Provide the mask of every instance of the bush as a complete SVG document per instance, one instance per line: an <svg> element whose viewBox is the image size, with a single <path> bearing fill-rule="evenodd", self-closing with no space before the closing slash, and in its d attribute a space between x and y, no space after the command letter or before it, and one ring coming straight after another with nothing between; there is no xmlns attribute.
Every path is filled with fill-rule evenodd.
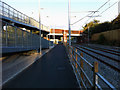
<svg viewBox="0 0 120 90"><path fill-rule="evenodd" d="M101 34L98 39L98 41L97 39L98 44L106 44L106 39L103 34Z"/></svg>

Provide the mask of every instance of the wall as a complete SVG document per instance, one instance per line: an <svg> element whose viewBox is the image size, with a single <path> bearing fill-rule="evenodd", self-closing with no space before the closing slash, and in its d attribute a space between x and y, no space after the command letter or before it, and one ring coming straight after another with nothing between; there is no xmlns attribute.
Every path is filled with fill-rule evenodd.
<svg viewBox="0 0 120 90"><path fill-rule="evenodd" d="M120 34L120 29L116 30L113 30L99 33L95 34L93 34L91 40L96 41L94 40L98 40L99 37L102 33L108 41L112 41L117 40L115 41L120 41L120 36L119 38Z"/></svg>

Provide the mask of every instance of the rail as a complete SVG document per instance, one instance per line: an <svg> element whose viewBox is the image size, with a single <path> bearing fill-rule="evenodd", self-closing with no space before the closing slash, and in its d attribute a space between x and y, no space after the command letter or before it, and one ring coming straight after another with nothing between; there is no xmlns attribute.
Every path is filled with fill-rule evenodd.
<svg viewBox="0 0 120 90"><path fill-rule="evenodd" d="M78 82L80 88L86 88L84 89L90 88L102 90L102 88L99 83L100 81L98 80L102 80L105 84L107 86L111 89L114 90L116 90L114 86L111 84L101 75L100 74L98 70L98 62L94 62L94 65L92 65L92 64L87 61L89 60L87 60L83 57L83 53L78 54L80 53L78 53L78 49L74 47L70 46L66 44L65 44L70 60L72 66ZM92 81L90 77L89 79L89 77L84 69L84 63L86 63L86 64L90 69L92 73L93 71L92 79ZM88 84L86 83L87 81L88 83Z"/></svg>
<svg viewBox="0 0 120 90"><path fill-rule="evenodd" d="M0 0L0 7L1 11L0 9L0 14L7 17L20 22L30 25L34 26L38 28L39 28L39 22L34 19L33 18L28 16L17 10L12 7L4 2ZM48 31L49 29L49 27L42 24L41 25L41 29L44 30Z"/></svg>
<svg viewBox="0 0 120 90"><path fill-rule="evenodd" d="M91 54L87 52L86 52L80 48L78 47L74 47L81 51L92 57L96 59L102 63L108 66L116 71L120 72L120 69L110 64L99 58L98 57Z"/></svg>
<svg viewBox="0 0 120 90"><path fill-rule="evenodd" d="M119 64L120 60L118 59L116 59L108 56L101 53L99 53L90 49L86 47L79 46L79 47L89 51L97 54L105 57L114 61L118 62Z"/></svg>
<svg viewBox="0 0 120 90"><path fill-rule="evenodd" d="M91 46L93 47L90 46L86 46L92 49L97 50L108 53L115 55L118 55L119 57L120 53L118 49L118 51L108 49L97 47Z"/></svg>

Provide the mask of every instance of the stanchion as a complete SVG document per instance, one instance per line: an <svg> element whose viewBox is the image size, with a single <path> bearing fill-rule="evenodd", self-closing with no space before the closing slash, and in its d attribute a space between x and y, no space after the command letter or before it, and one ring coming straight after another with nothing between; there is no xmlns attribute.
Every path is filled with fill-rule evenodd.
<svg viewBox="0 0 120 90"><path fill-rule="evenodd" d="M83 68L83 60L81 58L80 63L82 70ZM83 73L81 69L81 78L83 81ZM81 80L81 87L83 87L83 84ZM83 53L81 53L81 57L83 57Z"/></svg>
<svg viewBox="0 0 120 90"><path fill-rule="evenodd" d="M93 82L94 88L93 86L94 90L96 90L97 89L96 84L98 84L98 76L96 74L98 71L98 62L94 62L94 71Z"/></svg>

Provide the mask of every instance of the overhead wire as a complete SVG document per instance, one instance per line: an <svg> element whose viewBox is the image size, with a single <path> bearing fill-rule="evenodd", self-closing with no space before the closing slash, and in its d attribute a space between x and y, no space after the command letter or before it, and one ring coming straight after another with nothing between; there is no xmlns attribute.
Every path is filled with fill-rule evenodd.
<svg viewBox="0 0 120 90"><path fill-rule="evenodd" d="M73 25L77 23L82 20L88 16L93 13L93 12L89 14L80 19L72 24L70 25Z"/></svg>
<svg viewBox="0 0 120 90"><path fill-rule="evenodd" d="M99 8L96 10L98 11L107 4L110 0L107 1ZM91 17L87 20L86 20L85 24L91 19L96 12L94 12ZM83 25L82 24L82 26L83 26Z"/></svg>
<svg viewBox="0 0 120 90"><path fill-rule="evenodd" d="M110 6L102 12L99 14L102 14L112 7L120 1L120 0L117 1Z"/></svg>
<svg viewBox="0 0 120 90"><path fill-rule="evenodd" d="M102 14L112 7L120 1L120 0L117 1L111 5L106 9L99 14L101 15ZM86 22L85 24L94 16L92 15ZM108 3L110 0L108 0L104 5ZM103 7L102 5L101 7ZM98 8L98 10L99 10L99 9Z"/></svg>
<svg viewBox="0 0 120 90"><path fill-rule="evenodd" d="M106 2L99 8L94 12L91 13L80 19L72 24L70 25L73 25L77 23L87 17L91 14L94 14L89 18L93 17L93 15L97 12L111 0L109 0ZM86 22L90 20L88 18L88 20Z"/></svg>

